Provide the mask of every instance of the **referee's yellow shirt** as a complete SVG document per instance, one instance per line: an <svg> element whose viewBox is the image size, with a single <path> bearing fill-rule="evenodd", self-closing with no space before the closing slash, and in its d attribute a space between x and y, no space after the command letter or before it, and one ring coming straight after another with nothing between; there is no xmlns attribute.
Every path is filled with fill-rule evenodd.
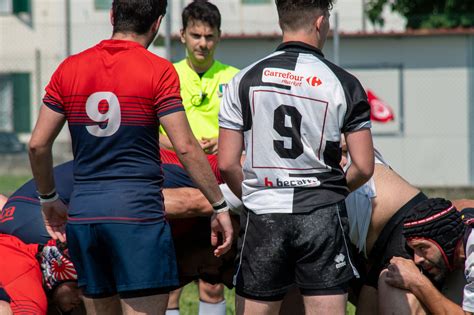
<svg viewBox="0 0 474 315"><path fill-rule="evenodd" d="M174 64L176 70L179 76L181 89L181 94L187 117L194 135L199 141L203 138L214 138L218 137L218 116L221 98L228 82L238 73L238 69L215 60L212 66L200 77L187 63L185 58L181 61ZM164 133L163 128L159 129Z"/></svg>

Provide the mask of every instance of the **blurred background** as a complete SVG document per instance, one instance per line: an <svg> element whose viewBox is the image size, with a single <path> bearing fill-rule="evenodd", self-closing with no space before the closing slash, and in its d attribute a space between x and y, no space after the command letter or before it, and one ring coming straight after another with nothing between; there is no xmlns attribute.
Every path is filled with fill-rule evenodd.
<svg viewBox="0 0 474 315"><path fill-rule="evenodd" d="M413 184L426 187L470 187L474 181L474 1L456 0L445 1L397 0L338 0L331 13L332 33L324 49L327 58L345 68L358 77L372 98L375 143L394 168ZM110 36L112 30L109 20L109 9L113 0L0 0L0 175L29 175L29 169L24 149L37 116L44 90L52 73L65 57L79 52ZM217 59L240 68L244 67L273 51L281 39L274 0L214 0L221 11L223 38L217 50ZM171 0L158 37L150 50L175 62L184 57L185 51L178 37L181 21L180 12L189 1ZM55 163L70 159L71 155L68 132L65 127L55 145Z"/></svg>
<svg viewBox="0 0 474 315"><path fill-rule="evenodd" d="M323 51L327 58L357 76L367 91L372 107L374 143L396 171L413 184L423 188L428 195L451 198L474 197L474 1L470 0L338 0L331 13L332 33ZM31 176L25 145L28 141L38 113L45 87L55 69L64 58L81 51L111 36L112 28L109 21L109 10L113 0L0 0L0 193L9 194ZM243 68L273 51L281 40L274 0L213 0L222 13L222 38L215 57L222 62ZM186 55L178 36L181 25L181 11L191 1L169 0L168 11L158 37L149 50L172 61L180 60ZM64 128L54 146L55 164L72 159L68 129ZM189 289L193 296L192 300L197 301L195 289Z"/></svg>

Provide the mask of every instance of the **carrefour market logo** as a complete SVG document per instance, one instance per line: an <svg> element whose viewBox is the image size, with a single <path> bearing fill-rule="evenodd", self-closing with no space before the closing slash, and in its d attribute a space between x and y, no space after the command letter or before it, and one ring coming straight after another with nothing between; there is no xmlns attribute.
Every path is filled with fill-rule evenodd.
<svg viewBox="0 0 474 315"><path fill-rule="evenodd" d="M306 77L294 71L282 69L274 68L264 68L262 75L262 81L268 83L272 83L284 85L297 87L301 87L305 83L309 86L316 87L320 86L323 82L319 77L315 76L308 76Z"/></svg>
<svg viewBox="0 0 474 315"><path fill-rule="evenodd" d="M262 75L262 81L266 83L272 83L292 86L299 87L301 86L304 78L304 76L300 75L293 71L275 68L264 68Z"/></svg>

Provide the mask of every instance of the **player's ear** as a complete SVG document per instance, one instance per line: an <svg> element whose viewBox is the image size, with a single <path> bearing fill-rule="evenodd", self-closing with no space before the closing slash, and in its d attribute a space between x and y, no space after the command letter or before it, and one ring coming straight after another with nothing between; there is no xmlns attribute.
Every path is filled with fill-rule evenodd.
<svg viewBox="0 0 474 315"><path fill-rule="evenodd" d="M321 30L322 26L324 23L326 17L323 15L319 15L315 20L314 25L317 31L320 31Z"/></svg>
<svg viewBox="0 0 474 315"><path fill-rule="evenodd" d="M180 39L183 45L184 43L185 45L185 29L183 28L184 29L180 29Z"/></svg>
<svg viewBox="0 0 474 315"><path fill-rule="evenodd" d="M160 15L157 20L153 23L151 27L152 27L152 32L155 33L157 32L161 24L163 17L163 15Z"/></svg>
<svg viewBox="0 0 474 315"><path fill-rule="evenodd" d="M113 11L114 10L110 9L109 14L111 25L114 26L114 16Z"/></svg>

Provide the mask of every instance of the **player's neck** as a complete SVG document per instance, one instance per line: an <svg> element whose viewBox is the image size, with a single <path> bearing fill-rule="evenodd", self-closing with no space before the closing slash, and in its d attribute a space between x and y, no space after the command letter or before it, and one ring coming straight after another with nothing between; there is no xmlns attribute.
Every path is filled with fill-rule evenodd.
<svg viewBox="0 0 474 315"><path fill-rule="evenodd" d="M111 39L116 40L124 40L136 42L146 48L148 48L150 42L150 38L147 34L141 35L135 33L127 32L128 33L117 32L112 35Z"/></svg>
<svg viewBox="0 0 474 315"><path fill-rule="evenodd" d="M306 31L301 30L301 31L288 32L284 32L283 35L283 40L282 40L285 44L285 42L298 41L322 50L323 46L323 45L317 36L311 33L311 34L306 32Z"/></svg>

